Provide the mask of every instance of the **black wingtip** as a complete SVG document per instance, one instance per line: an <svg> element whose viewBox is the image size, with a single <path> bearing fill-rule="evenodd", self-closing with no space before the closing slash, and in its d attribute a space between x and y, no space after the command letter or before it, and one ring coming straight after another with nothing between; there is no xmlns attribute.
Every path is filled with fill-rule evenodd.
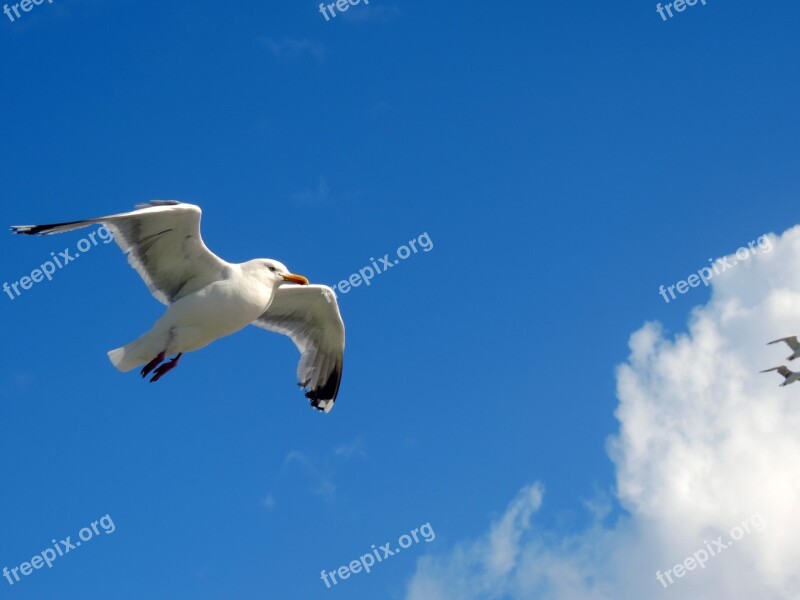
<svg viewBox="0 0 800 600"><path fill-rule="evenodd" d="M32 225L12 226L11 229L15 234L36 235L46 235L52 232L55 233L59 233L56 231L52 231L67 226L78 225L84 222L82 221L73 221L71 222L66 222L42 225Z"/></svg>
<svg viewBox="0 0 800 600"><path fill-rule="evenodd" d="M323 412L329 412L336 400L341 380L342 372L342 365L338 364L331 372L328 378L323 385L315 389L306 392L305 397L309 399L312 407Z"/></svg>
<svg viewBox="0 0 800 600"><path fill-rule="evenodd" d="M321 412L327 412L328 403L333 404L334 402L330 400L319 399L315 398L311 398L310 392L306 394L306 397L310 399L310 403L313 408Z"/></svg>

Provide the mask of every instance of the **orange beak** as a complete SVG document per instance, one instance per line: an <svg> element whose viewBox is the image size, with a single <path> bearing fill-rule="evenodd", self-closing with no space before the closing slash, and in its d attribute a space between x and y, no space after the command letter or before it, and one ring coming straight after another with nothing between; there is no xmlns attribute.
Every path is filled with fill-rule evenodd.
<svg viewBox="0 0 800 600"><path fill-rule="evenodd" d="M286 274L288 275L283 275L283 279L288 282L294 283L302 285L309 285L309 280L305 277L301 275L293 274Z"/></svg>

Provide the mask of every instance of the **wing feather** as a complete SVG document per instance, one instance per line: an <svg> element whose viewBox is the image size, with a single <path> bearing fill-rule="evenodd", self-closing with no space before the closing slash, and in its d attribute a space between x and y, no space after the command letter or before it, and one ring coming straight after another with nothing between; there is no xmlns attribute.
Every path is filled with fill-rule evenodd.
<svg viewBox="0 0 800 600"><path fill-rule="evenodd" d="M278 288L268 309L254 324L265 329L290 336L301 354L297 374L298 383L306 389L306 396L314 407L325 412L330 412L337 397L342 375L345 332L334 291L329 287L321 285L304 286L288 284Z"/></svg>
<svg viewBox="0 0 800 600"><path fill-rule="evenodd" d="M201 209L195 205L173 201L153 201L138 205L134 211L92 219L47 225L11 227L17 233L32 235L48 235L79 229L94 224L104 224L112 233L117 244L128 256L129 263L139 274L152 294L161 302L167 305L226 276L229 264L211 252L204 244L200 231Z"/></svg>

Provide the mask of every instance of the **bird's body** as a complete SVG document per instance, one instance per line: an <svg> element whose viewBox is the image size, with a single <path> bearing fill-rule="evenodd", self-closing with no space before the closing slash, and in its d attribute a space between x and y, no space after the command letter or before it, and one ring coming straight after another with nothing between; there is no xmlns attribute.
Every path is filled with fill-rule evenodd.
<svg viewBox="0 0 800 600"><path fill-rule="evenodd" d="M787 357L787 360L791 361L796 359L796 358L800 357L800 342L796 336L790 336L788 337L782 338L769 342L767 345L783 342L787 344L791 348L793 352L790 356Z"/></svg>
<svg viewBox="0 0 800 600"><path fill-rule="evenodd" d="M227 278L210 284L199 290L181 298L171 305L146 334L123 348L111 351L109 355L116 368L124 372L146 363L163 350L167 355L190 352L200 349L214 341L237 332L259 318L268 308L274 295L274 287L267 285L250 283L242 277L238 269L232 268Z"/></svg>
<svg viewBox="0 0 800 600"><path fill-rule="evenodd" d="M181 355L201 348L252 324L290 336L302 354L297 373L300 385L308 388L307 396L315 408L328 412L335 401L341 377L344 345L344 329L333 290L326 286L310 285L304 277L291 274L283 264L270 259L256 259L240 264L227 263L215 255L203 244L200 234L200 210L197 206L171 201L155 201L128 213L75 222L36 226L14 226L15 233L49 235L101 223L111 230L115 239L157 299L169 307L148 332L126 346L109 351L109 358L117 369L124 372L143 365L142 376L154 371L153 382L176 366ZM170 361L164 362L166 355L178 355Z"/></svg>
<svg viewBox="0 0 800 600"><path fill-rule="evenodd" d="M796 381L800 380L800 372L794 372L790 370L784 365L761 371L761 373L776 371L784 377L784 381L778 386L782 387L788 385Z"/></svg>

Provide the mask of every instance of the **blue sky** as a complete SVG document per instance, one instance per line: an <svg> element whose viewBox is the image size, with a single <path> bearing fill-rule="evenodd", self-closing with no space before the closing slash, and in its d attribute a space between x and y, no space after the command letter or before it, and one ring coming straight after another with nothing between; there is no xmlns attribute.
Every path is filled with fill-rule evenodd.
<svg viewBox="0 0 800 600"><path fill-rule="evenodd" d="M347 334L344 377L335 410L323 416L310 409L293 381L297 354L289 340L253 327L184 358L179 368L155 385L115 371L104 354L145 332L162 311L115 245L100 245L15 299L0 295L5 331L0 372L3 533L0 566L16 566L108 513L117 527L11 586L0 578L0 596L33 599L78 595L83 598L402 598L422 556L444 556L486 530L525 485L540 481L545 493L535 526L557 537L580 533L592 521L584 503L606 499L612 522L629 511L615 494L617 472L605 444L619 429L616 367L628 359L628 339L649 320L662 322L667 338L686 329L692 308L710 300L709 288L695 289L666 305L657 286L672 284L763 234L792 227L800 183L797 3L707 0L663 23L651 2L452 4L369 2L326 22L313 2L157 2L53 0L11 22L0 14L0 54L3 58L2 214L6 225L70 220L120 212L149 199L178 199L202 206L205 243L228 261L272 256L315 282L333 284L427 231L434 249L413 255L366 286L339 297ZM88 232L44 238L0 237L3 282L15 282ZM332 570L428 522L437 535L328 590L319 571Z"/></svg>

